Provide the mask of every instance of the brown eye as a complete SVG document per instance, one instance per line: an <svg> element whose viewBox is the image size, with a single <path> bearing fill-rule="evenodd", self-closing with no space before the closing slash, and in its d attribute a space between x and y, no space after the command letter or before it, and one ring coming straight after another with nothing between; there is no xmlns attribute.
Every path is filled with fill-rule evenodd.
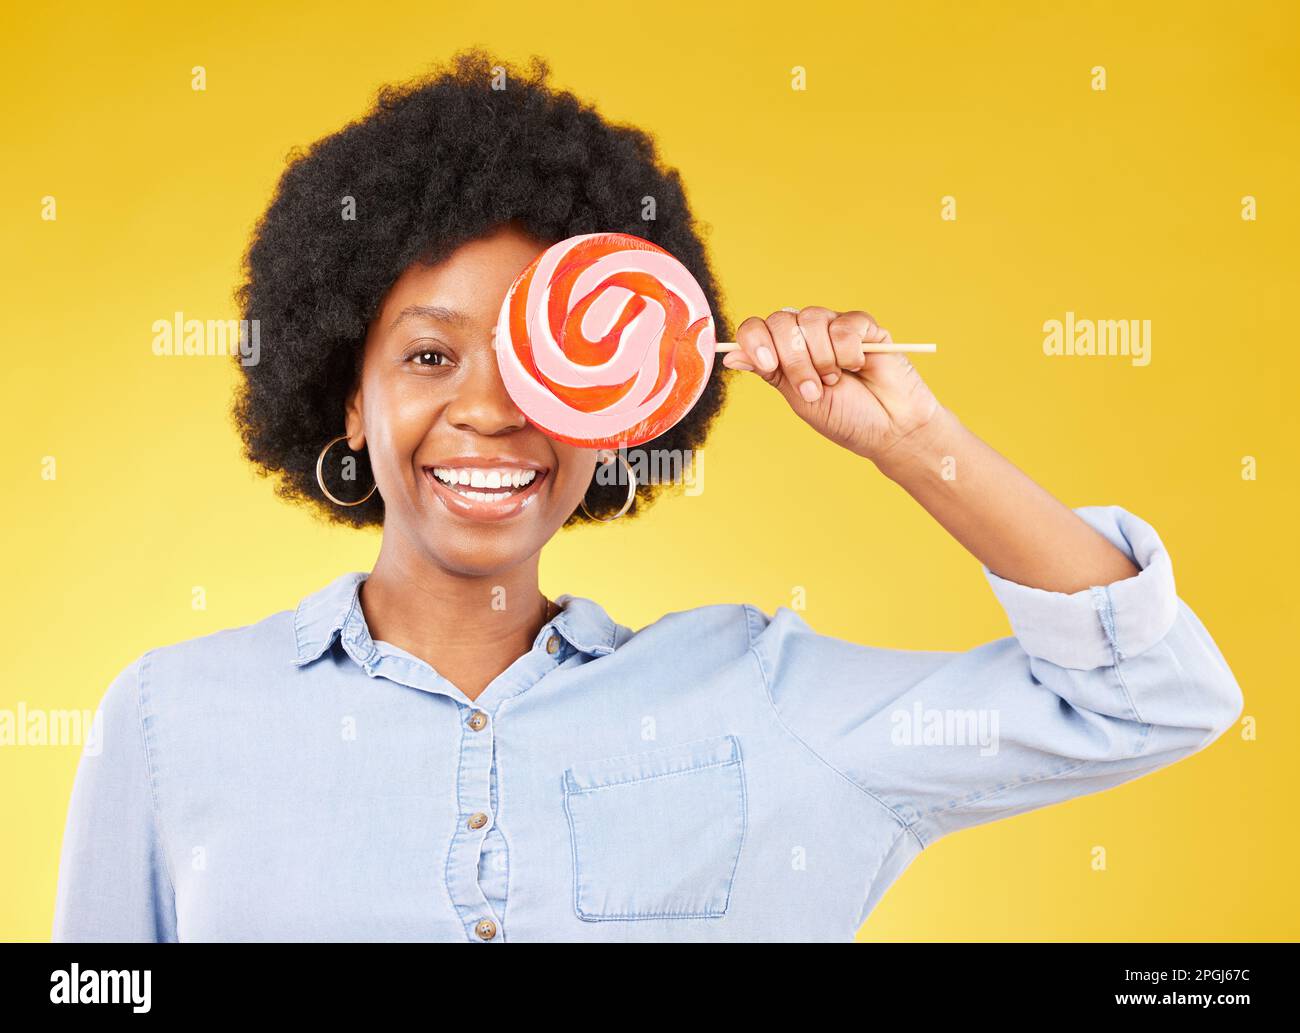
<svg viewBox="0 0 1300 1033"><path fill-rule="evenodd" d="M439 366L445 364L446 360L446 356L439 352L430 350L424 350L413 354L409 359L418 365L435 366Z"/></svg>

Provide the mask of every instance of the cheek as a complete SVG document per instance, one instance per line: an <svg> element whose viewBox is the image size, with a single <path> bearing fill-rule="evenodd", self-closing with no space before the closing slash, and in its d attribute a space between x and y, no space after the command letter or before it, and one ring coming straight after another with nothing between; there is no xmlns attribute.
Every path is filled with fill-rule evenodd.
<svg viewBox="0 0 1300 1033"><path fill-rule="evenodd" d="M427 392L402 391L400 386L377 384L373 390L367 389L366 433L372 468L378 468L390 475L410 469L414 454L427 436L435 418L436 410Z"/></svg>
<svg viewBox="0 0 1300 1033"><path fill-rule="evenodd" d="M558 464L558 474L556 482L556 495L576 506L590 485L595 469L595 452L562 443L556 443L554 447Z"/></svg>

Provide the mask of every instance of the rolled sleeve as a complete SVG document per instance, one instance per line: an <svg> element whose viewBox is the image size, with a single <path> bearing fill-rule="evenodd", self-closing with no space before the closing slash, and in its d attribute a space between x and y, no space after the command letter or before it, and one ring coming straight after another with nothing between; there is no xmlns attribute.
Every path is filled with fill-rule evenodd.
<svg viewBox="0 0 1300 1033"><path fill-rule="evenodd" d="M1126 555L1140 570L1131 578L1069 594L1027 587L998 576L984 565L984 574L1007 615L1015 636L1026 653L1064 668L1084 671L1115 664L1118 660L1139 655L1166 638L1178 616L1178 601L1170 557L1156 531L1149 523L1118 506L1076 508L1075 513Z"/></svg>

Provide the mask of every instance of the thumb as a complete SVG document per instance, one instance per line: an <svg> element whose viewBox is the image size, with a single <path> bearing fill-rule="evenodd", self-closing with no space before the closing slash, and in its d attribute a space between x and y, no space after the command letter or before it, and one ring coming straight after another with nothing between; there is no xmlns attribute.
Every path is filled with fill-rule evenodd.
<svg viewBox="0 0 1300 1033"><path fill-rule="evenodd" d="M753 336L745 343L738 343L722 355L722 363L727 368L757 373L767 383L779 389L786 378L782 374L780 361L768 326L756 317L751 317L740 329L752 322L762 326L763 334L757 335L757 344ZM780 311L797 313L798 309L786 307Z"/></svg>
<svg viewBox="0 0 1300 1033"><path fill-rule="evenodd" d="M775 350L769 347L768 351L775 365L769 371L762 368L759 357L738 349L723 354L722 363L727 368L753 373L778 391L790 408L805 421L815 423L817 414L828 399L830 390L824 387L821 397L812 402L807 401L796 388L792 379L784 372L779 360L775 356Z"/></svg>
<svg viewBox="0 0 1300 1033"><path fill-rule="evenodd" d="M771 370L765 370L759 365L756 357L751 357L739 348L724 353L721 361L722 365L729 369L754 373L768 384L779 389L788 381L783 375L779 363Z"/></svg>

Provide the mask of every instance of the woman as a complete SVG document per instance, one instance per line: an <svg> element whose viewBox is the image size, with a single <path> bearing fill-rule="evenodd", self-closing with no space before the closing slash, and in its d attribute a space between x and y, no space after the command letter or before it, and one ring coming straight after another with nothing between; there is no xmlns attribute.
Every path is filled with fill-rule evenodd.
<svg viewBox="0 0 1300 1033"><path fill-rule="evenodd" d="M250 247L241 307L261 328L262 361L246 367L236 414L250 460L277 478L280 491L356 526L383 525L382 549L370 574L348 573L260 623L147 652L118 676L103 699L103 751L82 759L67 823L54 934L57 940L848 940L909 861L943 834L1119 784L1200 750L1231 725L1242 708L1240 688L1202 624L1176 596L1169 557L1151 526L1117 506L1069 510L968 431L901 356L862 353L890 336L869 314L810 307L745 319L725 365L764 377L816 431L897 482L980 561L1016 635L964 653L888 651L816 635L792 610L721 604L676 612L637 632L617 624L595 600L539 592L538 554L561 526L635 515L658 487L639 483L596 475L607 456L553 440L528 423L504 389L494 357L492 330L508 285L551 242L600 229L646 236L678 256L699 280L716 314L722 307L676 173L660 167L650 139L549 88L544 65L522 74L466 53L444 74L382 94L373 112L293 159ZM698 448L724 397L720 367L690 417L645 447L678 456Z"/></svg>

